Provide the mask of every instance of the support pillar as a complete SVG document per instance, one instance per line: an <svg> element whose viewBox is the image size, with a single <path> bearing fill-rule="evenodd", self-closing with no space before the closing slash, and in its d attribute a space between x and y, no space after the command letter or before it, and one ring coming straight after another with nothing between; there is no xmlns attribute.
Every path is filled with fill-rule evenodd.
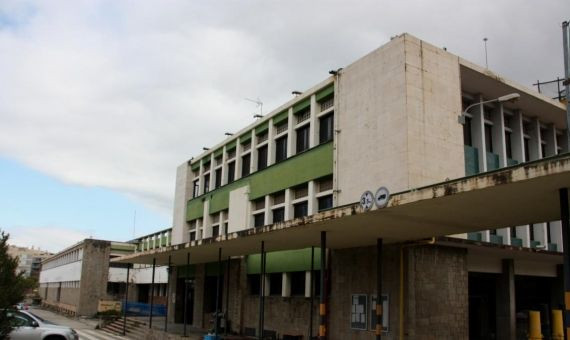
<svg viewBox="0 0 570 340"><path fill-rule="evenodd" d="M218 270L217 274L216 291L216 300L214 320L215 323L214 328L216 339L219 334L219 309L220 297L221 273L221 263L222 249L220 246L218 253Z"/></svg>
<svg viewBox="0 0 570 340"><path fill-rule="evenodd" d="M376 281L376 289L377 293L376 304L375 311L376 309L376 320L377 320L375 333L376 335L376 340L381 340L382 330L382 313L383 315L382 306L382 257L383 243L383 239L379 238L377 241L377 247L376 270L377 274Z"/></svg>
<svg viewBox="0 0 570 340"><path fill-rule="evenodd" d="M188 279L189 273L190 257L190 253L187 253L186 270L186 276L184 280L184 301L183 322L183 336L186 337L187 335L187 317L188 313L187 309L188 301Z"/></svg>
<svg viewBox="0 0 570 340"><path fill-rule="evenodd" d="M166 312L164 326L164 332L167 332L168 326L168 317L169 297L170 278L171 274L171 256L169 255L168 259L167 276L166 295Z"/></svg>
<svg viewBox="0 0 570 340"><path fill-rule="evenodd" d="M123 309L123 336L127 335L126 334L126 324L127 312L128 294L129 278L130 268L131 264L127 264L126 282L125 293Z"/></svg>
<svg viewBox="0 0 570 340"><path fill-rule="evenodd" d="M226 337L229 333L229 301L230 281L229 279L230 275L230 257L228 256L226 264L226 291L225 298L226 302L225 304L226 308L225 313L225 317L224 330Z"/></svg>
<svg viewBox="0 0 570 340"><path fill-rule="evenodd" d="M309 316L310 314L309 323L309 335L308 340L312 340L313 334L313 323L314 295L313 279L314 271L314 246L312 246L311 249L311 254L310 275L309 285L310 297L310 307Z"/></svg>
<svg viewBox="0 0 570 340"><path fill-rule="evenodd" d="M497 279L496 304L496 315L497 339L516 340L516 320L515 297L515 286L514 259L502 259L502 271Z"/></svg>
<svg viewBox="0 0 570 340"><path fill-rule="evenodd" d="M264 290L265 284L265 246L263 240L261 243L261 250L260 273L260 279L259 302L259 309L258 332L258 339L261 340L263 339L264 318L264 298L265 294Z"/></svg>
<svg viewBox="0 0 570 340"><path fill-rule="evenodd" d="M155 274L156 258L153 258L152 270L151 289L150 303L149 322L149 328L152 329L153 311L154 288L155 278Z"/></svg>
<svg viewBox="0 0 570 340"><path fill-rule="evenodd" d="M563 239L563 255L564 263L563 261L564 275L564 288L565 292L564 296L565 306L565 316L564 321L566 333L566 339L570 339L570 240L568 235L570 226L569 225L570 213L569 213L568 190L567 188L561 188L559 191L561 220Z"/></svg>
<svg viewBox="0 0 570 340"><path fill-rule="evenodd" d="M319 329L319 340L326 340L326 298L325 283L326 261L326 231L321 231L321 240L320 249L321 253L320 266L320 299L319 314L320 318Z"/></svg>

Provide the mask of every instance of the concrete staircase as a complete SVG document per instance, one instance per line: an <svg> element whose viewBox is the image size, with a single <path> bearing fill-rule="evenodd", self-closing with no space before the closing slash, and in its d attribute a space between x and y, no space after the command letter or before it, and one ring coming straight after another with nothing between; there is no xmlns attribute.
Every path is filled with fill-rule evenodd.
<svg viewBox="0 0 570 340"><path fill-rule="evenodd" d="M146 334L146 330L147 326L145 322L142 322L138 320L132 319L127 318L126 327L126 333L125 337L132 339L144 339ZM123 336L124 318L120 318L104 326L101 330L114 335Z"/></svg>

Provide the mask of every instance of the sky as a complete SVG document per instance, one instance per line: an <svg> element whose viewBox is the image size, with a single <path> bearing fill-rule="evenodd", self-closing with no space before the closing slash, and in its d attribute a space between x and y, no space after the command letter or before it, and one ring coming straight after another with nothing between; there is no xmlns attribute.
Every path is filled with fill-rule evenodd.
<svg viewBox="0 0 570 340"><path fill-rule="evenodd" d="M253 122L256 106L245 98L260 98L265 114L291 98L291 91L306 89L328 77L328 70L345 66L389 41L390 37L407 32L478 64L485 65L483 38L487 38L489 68L505 77L531 87L533 83L563 76L561 22L570 19L570 2L566 0L440 1L203 1L96 1L52 1L0 0L0 229L9 232L13 244L58 251L86 237L124 241L171 226L176 166L222 140L225 132L233 132Z"/></svg>

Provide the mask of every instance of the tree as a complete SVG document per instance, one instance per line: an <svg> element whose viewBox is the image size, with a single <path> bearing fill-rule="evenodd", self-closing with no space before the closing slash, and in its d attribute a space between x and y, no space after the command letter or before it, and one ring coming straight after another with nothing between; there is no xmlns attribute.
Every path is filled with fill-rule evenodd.
<svg viewBox="0 0 570 340"><path fill-rule="evenodd" d="M8 243L9 235L0 230L0 339L6 338L12 328L4 310L12 308L16 304L23 300L26 290L29 289L31 282L24 277L22 273L17 273L18 259L8 255Z"/></svg>

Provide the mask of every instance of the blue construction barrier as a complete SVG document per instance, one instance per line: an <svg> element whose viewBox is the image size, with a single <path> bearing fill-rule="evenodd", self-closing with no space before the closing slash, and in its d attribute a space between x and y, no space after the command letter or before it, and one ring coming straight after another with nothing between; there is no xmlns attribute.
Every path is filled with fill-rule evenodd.
<svg viewBox="0 0 570 340"><path fill-rule="evenodd" d="M126 309L127 315L132 316L150 316L150 304L146 303L132 302L127 302ZM162 304L153 304L152 311L152 316L166 316L166 306ZM123 306L124 308L124 301Z"/></svg>

